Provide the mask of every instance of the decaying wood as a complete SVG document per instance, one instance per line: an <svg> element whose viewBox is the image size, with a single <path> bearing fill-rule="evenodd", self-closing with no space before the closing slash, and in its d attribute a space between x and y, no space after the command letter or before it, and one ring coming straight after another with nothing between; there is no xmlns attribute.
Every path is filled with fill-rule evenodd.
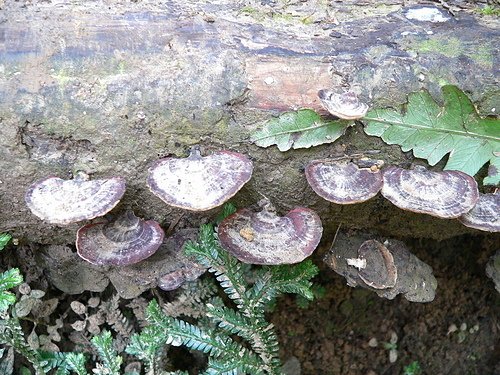
<svg viewBox="0 0 500 375"><path fill-rule="evenodd" d="M497 58L498 20L461 7L461 1L447 2L451 8L444 8L435 1L420 5L409 1L365 2L334 2L310 1L290 2L230 1L206 2L173 0L165 4L151 1L121 2L103 0L92 2L4 2L0 14L0 203L0 231L9 231L25 240L63 244L72 242L78 226L56 227L43 222L30 214L23 201L24 191L34 180L51 174L66 178L80 169L97 177L120 175L127 179L127 192L118 209L132 208L140 216L157 220L167 225L180 210L170 208L148 192L145 181L148 167L159 157L170 155L182 156L190 145L200 143L205 153L226 148L250 155L256 167L252 179L234 199L240 207L253 203L264 193L283 213L296 206L310 206L320 213L328 235L339 221L348 226L377 230L389 235L443 238L471 231L455 221L446 221L399 211L379 198L348 208L328 203L315 195L307 185L302 170L309 160L376 149L387 164L409 164L411 157L375 138L364 136L359 124L334 144L281 154L275 149L261 149L248 143L249 134L276 112L302 107L321 109L316 93L319 89L348 87L371 105L395 105L403 102L410 91L426 88L439 97L439 86L444 83L456 84L469 93L484 115L499 109ZM425 7L441 16L439 23L408 18L409 10ZM190 214L185 218L197 225L201 216Z"/></svg>

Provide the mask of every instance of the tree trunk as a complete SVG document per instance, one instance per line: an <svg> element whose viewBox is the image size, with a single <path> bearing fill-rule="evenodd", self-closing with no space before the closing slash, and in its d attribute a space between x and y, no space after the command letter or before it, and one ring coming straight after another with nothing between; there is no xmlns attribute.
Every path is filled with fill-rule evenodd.
<svg viewBox="0 0 500 375"><path fill-rule="evenodd" d="M127 191L118 209L132 208L139 216L156 219L167 226L182 216L192 225L198 225L201 214L188 213L169 207L149 192L145 182L148 168L154 160L167 155L183 156L190 145L200 144L204 153L226 148L250 155L254 161L254 177L234 199L239 207L254 203L263 195L269 197L282 213L295 206L311 206L322 216L327 242L340 222L344 228L365 228L394 237L426 237L440 239L473 231L454 221L400 211L379 196L361 205L340 206L323 201L308 186L302 169L309 160L376 149L387 164L410 165L412 155L402 153L398 147L385 145L379 138L365 136L359 123L333 144L282 153L275 148L260 149L248 141L250 134L277 112L303 107L321 110L316 93L319 89L348 86L373 106L403 104L408 93L425 87L438 99L442 83L454 84L469 93L484 116L500 108L497 58L498 18L482 16L474 9L463 9L461 1L449 2L449 10L429 1L427 14L434 14L433 22L411 18L411 11L423 7L397 1L346 1L342 2L302 1L286 4L270 1L240 2L228 0L212 3L175 0L157 6L154 1L121 2L81 2L77 4L6 2L0 14L0 134L0 231L8 231L28 241L57 244L73 243L78 224L60 227L44 223L30 213L24 202L24 192L33 181L51 174L66 178L80 169L96 177L123 176L127 181Z"/></svg>

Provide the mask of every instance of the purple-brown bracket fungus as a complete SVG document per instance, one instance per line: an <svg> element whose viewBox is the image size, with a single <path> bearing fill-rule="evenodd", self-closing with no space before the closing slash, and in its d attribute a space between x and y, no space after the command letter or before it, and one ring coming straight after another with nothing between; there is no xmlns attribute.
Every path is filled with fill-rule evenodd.
<svg viewBox="0 0 500 375"><path fill-rule="evenodd" d="M334 246L325 257L324 262L337 273L345 278L349 286L353 287L360 286L376 292L380 297L392 299L399 294L403 294L406 299L412 302L429 302L434 299L437 282L432 273L432 268L420 260L408 250L402 242L394 240L389 240L382 243L372 239L367 235L355 235L349 236L343 233L338 233Z"/></svg>
<svg viewBox="0 0 500 375"><path fill-rule="evenodd" d="M319 216L311 209L300 207L293 209L283 217L277 216L274 208L266 199L258 203L262 211L256 212L245 208L239 210L222 221L218 227L218 234L222 247L242 262L246 263L266 265L290 264L300 262L310 255L316 248L321 238L323 229Z"/></svg>
<svg viewBox="0 0 500 375"><path fill-rule="evenodd" d="M488 232L500 232L500 192L497 192L489 194L479 194L479 199L475 206L468 212L458 218L459 221L465 226Z"/></svg>
<svg viewBox="0 0 500 375"><path fill-rule="evenodd" d="M147 181L150 190L167 204L172 206L195 211L205 211L221 205L237 193L251 177L253 169L253 163L244 155L229 151L222 151L214 153L208 156L202 157L198 148L194 146L189 157L185 158L166 158L156 161L150 169Z"/></svg>
<svg viewBox="0 0 500 375"><path fill-rule="evenodd" d="M399 208L419 213L423 213L442 218L457 218L472 209L478 200L479 194L476 181L471 176L459 171L446 171L438 172L430 171L422 166L416 166L411 170L391 166L383 170L383 185L381 194Z"/></svg>
<svg viewBox="0 0 500 375"><path fill-rule="evenodd" d="M351 204L365 201L373 197L381 190L383 182L382 175L375 163L372 168L360 168L355 163L349 162L341 162L334 160L316 160L309 163L305 169L305 174L308 182L311 187L318 195L327 200L339 204Z"/></svg>
<svg viewBox="0 0 500 375"><path fill-rule="evenodd" d="M89 220L104 215L116 206L125 192L125 180L120 177L116 177L105 179L88 180L88 176L79 173L73 180L64 180L57 177L48 177L34 182L28 189L25 195L25 202L32 213L41 219L50 223L62 225L85 220Z"/></svg>
<svg viewBox="0 0 500 375"><path fill-rule="evenodd" d="M188 228L180 230L170 237L166 239L158 251L149 258L139 263L124 267L114 267L107 273L111 282L115 287L121 297L127 299L134 298L146 290L157 286L165 290L172 290L182 285L184 282L193 281L205 272L206 268L197 263L192 259L184 254L182 250L186 241L191 240L196 240L198 233L197 229Z"/></svg>
<svg viewBox="0 0 500 375"><path fill-rule="evenodd" d="M500 250L498 251L497 251L495 255L491 257L486 266L486 272L487 276L491 278L495 285L496 290L500 293Z"/></svg>
<svg viewBox="0 0 500 375"><path fill-rule="evenodd" d="M78 255L92 264L103 265L123 266L136 263L153 255L163 242L164 232L156 221L145 221L135 216L132 211L127 211L112 222L91 224L82 227L78 230L76 244Z"/></svg>
<svg viewBox="0 0 500 375"><path fill-rule="evenodd" d="M331 114L342 119L353 120L361 118L365 116L369 107L365 103L361 103L354 92L345 92L341 94L335 93L329 90L318 90L318 96L324 108Z"/></svg>

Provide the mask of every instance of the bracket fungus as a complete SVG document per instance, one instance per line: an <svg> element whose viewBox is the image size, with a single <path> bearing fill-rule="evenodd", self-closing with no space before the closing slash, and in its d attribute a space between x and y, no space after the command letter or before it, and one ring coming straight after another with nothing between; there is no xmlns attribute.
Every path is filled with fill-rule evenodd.
<svg viewBox="0 0 500 375"><path fill-rule="evenodd" d="M479 199L475 206L468 212L458 218L458 219L463 225L480 230L491 232L500 232L500 191L495 193L487 194L479 194Z"/></svg>
<svg viewBox="0 0 500 375"><path fill-rule="evenodd" d="M206 268L197 263L192 259L184 254L182 250L186 241L191 240L196 240L198 233L197 229L188 228L180 230L164 241L159 250L152 256L139 263L123 267L113 267L108 273L108 277L121 297L128 299L136 297L148 289L156 287L166 290L172 290L181 286L184 282L193 281L205 272Z"/></svg>
<svg viewBox="0 0 500 375"><path fill-rule="evenodd" d="M403 294L406 299L412 302L429 302L434 299L437 282L432 273L432 268L411 253L402 242L394 240L388 240L383 243L376 240L370 239L369 235L362 234L349 236L343 233L338 233L334 246L325 257L324 262L337 273L345 278L349 286L354 287L358 285L376 292L380 297L392 299L399 294Z"/></svg>
<svg viewBox="0 0 500 375"><path fill-rule="evenodd" d="M44 178L33 183L28 189L25 195L25 202L32 213L41 219L50 223L55 224L64 225L80 221L92 219L104 215L116 206L122 197L125 191L125 180L120 177L116 177L104 179L89 180L87 175L80 173L71 180L66 180L56 177L50 177Z"/></svg>
<svg viewBox="0 0 500 375"><path fill-rule="evenodd" d="M151 220L145 221L135 216L132 211L127 211L112 222L91 224L84 226L78 230L76 244L78 255L92 264L121 266L133 264L145 259L154 254L163 242L164 235L163 231L157 222Z"/></svg>
<svg viewBox="0 0 500 375"><path fill-rule="evenodd" d="M367 104L360 102L357 96L354 92L349 91L341 94L335 93L329 90L318 90L318 96L324 108L333 115L342 119L353 120L361 118L365 116L369 108Z"/></svg>
<svg viewBox="0 0 500 375"><path fill-rule="evenodd" d="M208 156L202 157L198 147L194 147L191 151L190 156L186 158L166 158L156 161L150 169L147 181L150 190L167 204L172 206L195 211L205 211L221 205L237 193L251 177L253 169L252 161L244 155L229 151L222 151L214 153Z"/></svg>
<svg viewBox="0 0 500 375"><path fill-rule="evenodd" d="M373 197L381 190L383 181L381 172L375 162L370 168L360 168L355 163L349 162L341 162L334 160L316 160L309 163L305 169L305 174L308 182L312 189L320 196L329 201L339 204L351 204L365 201Z"/></svg>
<svg viewBox="0 0 500 375"><path fill-rule="evenodd" d="M246 263L266 265L290 264L300 262L310 255L316 248L321 238L323 229L319 216L309 208L299 207L292 210L283 217L277 216L275 209L267 200L263 200L258 203L261 211L257 212L245 208L239 210L222 221L218 227L218 234L222 247L241 261Z"/></svg>
<svg viewBox="0 0 500 375"><path fill-rule="evenodd" d="M422 166L417 166L411 170L391 166L383 170L383 185L381 194L399 208L419 213L423 213L442 218L457 218L472 209L478 200L479 194L476 181L465 173L458 171L446 171L438 172L430 171Z"/></svg>

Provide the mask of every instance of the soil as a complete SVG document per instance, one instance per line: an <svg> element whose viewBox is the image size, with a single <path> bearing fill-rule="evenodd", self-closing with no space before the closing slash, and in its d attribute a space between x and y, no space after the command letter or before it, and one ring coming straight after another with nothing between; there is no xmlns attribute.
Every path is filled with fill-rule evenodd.
<svg viewBox="0 0 500 375"><path fill-rule="evenodd" d="M280 357L292 370L286 371L286 375L418 375L500 375L500 296L495 290L493 282L485 276L485 265L489 258L499 247L499 237L495 235L479 236L467 235L439 242L431 240L406 240L407 247L419 258L433 267L438 283L436 298L432 303L412 303L399 296L392 300L384 300L369 290L347 287L343 278L327 267L321 260L329 248L322 247L314 254L314 261L321 270L313 282L325 292L305 308L291 294L279 299L270 317L276 328L281 348ZM89 340L97 332L95 327L111 329L117 339L118 350L122 351L132 330L131 321L137 330L144 322L140 312L152 298L171 300L176 294L150 290L131 300L118 299L111 284L103 293L86 292L74 295L63 294L48 283L43 271L35 266L34 255L39 249L33 246L22 246L5 250L1 259L1 269L19 266L31 288L46 290L43 301L52 301L22 322L26 335L34 330L32 320L38 320L37 341L31 333L30 342L42 341L42 336L49 326L55 327L61 338L49 343L48 349L91 351ZM171 348L167 356L172 366L198 375L206 363L202 355L179 348ZM417 361L422 372L405 372L405 367ZM78 300L85 312L77 314L70 304ZM392 364L389 359L391 336L393 351L397 351L397 358ZM77 329L78 321L86 321L85 329ZM23 363L22 357L16 357L16 369ZM137 319L129 320L133 314Z"/></svg>
<svg viewBox="0 0 500 375"><path fill-rule="evenodd" d="M277 327L284 359L296 357L301 364L302 374L361 375L404 375L404 367L417 360L424 375L500 375L500 297L491 281L485 277L484 266L492 251L499 248L498 237L480 237L464 236L440 242L430 241L405 241L419 258L432 266L439 284L434 302L423 304L408 302L401 295L390 301L380 298L373 292L358 288L354 289L347 286L343 278L323 265L316 281L326 289L325 296L311 303L306 310L298 308L295 299L289 295L280 301L272 320ZM390 341L392 331L399 337L396 344L398 356L394 363L389 362L389 350L383 346ZM374 344L376 338L377 346L373 347L368 343ZM452 332L454 326L458 329Z"/></svg>

